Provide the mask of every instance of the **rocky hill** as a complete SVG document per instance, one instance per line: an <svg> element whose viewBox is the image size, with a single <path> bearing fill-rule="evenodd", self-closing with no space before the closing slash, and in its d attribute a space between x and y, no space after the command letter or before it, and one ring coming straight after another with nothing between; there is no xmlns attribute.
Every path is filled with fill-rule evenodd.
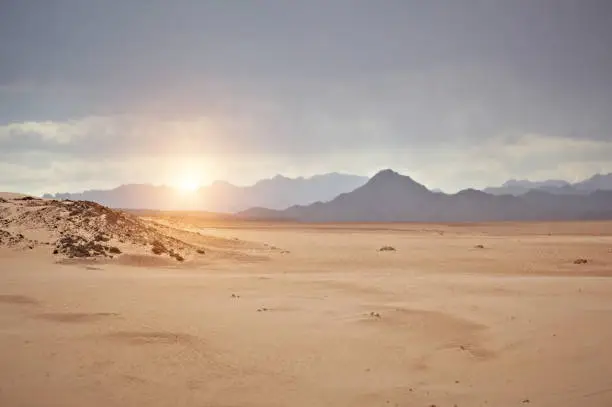
<svg viewBox="0 0 612 407"><path fill-rule="evenodd" d="M175 229L122 211L113 210L96 203L87 201L55 200L42 199L25 196L5 196L0 199L0 247L7 247L19 250L30 250L43 247L59 259L74 258L103 258L108 260L128 254L151 255L178 262L207 256L216 251L210 250L208 244L213 242L216 246L231 250L236 243L217 238L203 236L198 233Z"/></svg>

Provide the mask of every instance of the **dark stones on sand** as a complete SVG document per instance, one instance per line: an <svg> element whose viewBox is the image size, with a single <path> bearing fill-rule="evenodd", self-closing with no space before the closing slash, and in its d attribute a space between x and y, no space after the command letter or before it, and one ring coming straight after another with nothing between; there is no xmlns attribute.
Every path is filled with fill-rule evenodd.
<svg viewBox="0 0 612 407"><path fill-rule="evenodd" d="M396 249L394 247L390 246L382 246L378 251L382 252L385 251L396 251Z"/></svg>

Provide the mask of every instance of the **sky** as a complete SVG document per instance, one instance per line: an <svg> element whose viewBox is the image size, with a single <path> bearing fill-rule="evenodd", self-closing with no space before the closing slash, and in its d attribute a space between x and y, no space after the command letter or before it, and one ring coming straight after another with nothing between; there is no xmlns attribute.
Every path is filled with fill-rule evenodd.
<svg viewBox="0 0 612 407"><path fill-rule="evenodd" d="M336 171L370 176L382 168L392 168L428 186L449 191L500 184L509 179L584 179L597 172L612 172L612 2L605 0L352 0L271 0L161 1L4 0L0 2L0 189L38 194L113 187L127 183L178 184L209 183L220 178L242 186L276 174L303 176Z"/></svg>

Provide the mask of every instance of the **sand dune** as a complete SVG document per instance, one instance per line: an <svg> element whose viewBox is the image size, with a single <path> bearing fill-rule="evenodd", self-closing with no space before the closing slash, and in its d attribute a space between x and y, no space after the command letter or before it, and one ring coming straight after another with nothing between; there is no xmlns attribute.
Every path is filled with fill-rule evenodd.
<svg viewBox="0 0 612 407"><path fill-rule="evenodd" d="M99 263L57 263L45 245L26 250L14 247L0 250L0 406L168 406L506 406L612 406L612 279L612 223L559 223L447 225L321 225L230 223L213 229L197 218L176 223L164 217L142 221L164 235L175 228L178 241L221 253L203 263L191 258L180 264L168 257L154 257L168 262L142 263L140 268L129 266L139 253L126 253ZM394 246L395 252L378 252L382 245ZM586 263L574 264L575 258L586 258ZM267 261L252 260L262 255Z"/></svg>
<svg viewBox="0 0 612 407"><path fill-rule="evenodd" d="M113 210L92 202L80 201L42 199L21 195L4 193L0 202L0 248L5 247L24 250L44 248L59 261L70 263L86 260L118 261L123 264L146 265L165 265L190 261L209 261L213 259L239 257L244 260L248 256L243 249L249 249L253 260L266 259L265 253L271 250L259 244L201 234L197 231L174 227L149 219L143 219L123 211Z"/></svg>

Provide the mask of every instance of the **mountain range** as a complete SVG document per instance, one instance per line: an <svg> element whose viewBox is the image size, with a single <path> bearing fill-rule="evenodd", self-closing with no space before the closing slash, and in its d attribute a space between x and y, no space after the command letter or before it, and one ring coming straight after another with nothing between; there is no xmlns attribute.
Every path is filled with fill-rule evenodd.
<svg viewBox="0 0 612 407"><path fill-rule="evenodd" d="M283 210L275 210L267 208L252 208L236 215L240 217L254 219L279 219L312 222L396 222L400 221L443 222L500 221L519 220L567 220L590 219L612 219L612 191L599 190L583 194L556 195L542 190L532 189L520 196L508 195L495 195L482 191L468 189L452 194L431 191L411 178L390 170L383 170L355 190L340 195L328 202L319 202L308 205L296 205Z"/></svg>
<svg viewBox="0 0 612 407"><path fill-rule="evenodd" d="M240 217L263 219L289 219L301 221L450 221L586 219L612 218L612 174L598 175L574 184L561 180L534 181L522 180L510 180L499 187L487 188L482 191L467 189L454 194L446 194L436 189L430 190L412 179L390 170L383 170L370 179L361 176L333 173L310 177L288 178L280 175L259 181L252 186L240 187L221 180L191 193L183 193L171 187L142 184L123 185L112 190L93 190L77 193L44 194L45 198L93 201L113 208L165 210L190 210L235 213Z"/></svg>
<svg viewBox="0 0 612 407"><path fill-rule="evenodd" d="M549 192L553 194L571 195L588 194L600 190L612 190L612 173L607 174L597 174L585 180L574 183L562 180L531 181L527 180L510 180L498 187L493 187L485 188L484 192L496 195L504 195L508 194L517 196L522 195L532 190L537 190Z"/></svg>
<svg viewBox="0 0 612 407"><path fill-rule="evenodd" d="M282 209L298 204L307 204L318 201L328 201L342 193L350 191L364 184L368 179L367 177L337 173L331 173L309 177L288 178L281 175L259 181L253 185L244 187L236 186L224 181L217 181L210 185L189 193L183 193L173 187L144 184L135 184L123 185L110 190L91 190L79 193L67 193L45 194L43 198L80 200L93 201L109 207L128 209L183 210L201 210L232 213L259 206L274 209Z"/></svg>

